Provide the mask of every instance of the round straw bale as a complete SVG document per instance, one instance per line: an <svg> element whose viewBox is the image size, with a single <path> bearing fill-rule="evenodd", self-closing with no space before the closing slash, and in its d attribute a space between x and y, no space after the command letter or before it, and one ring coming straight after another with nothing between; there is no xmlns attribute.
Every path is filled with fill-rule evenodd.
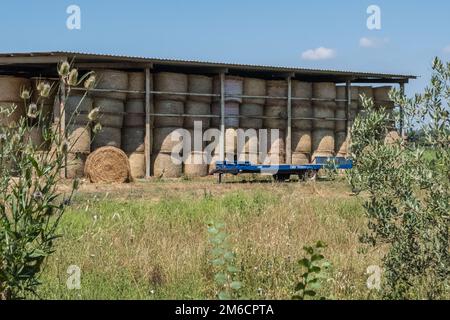
<svg viewBox="0 0 450 320"><path fill-rule="evenodd" d="M313 83L313 94L314 98L323 99L331 99L328 101L314 101L313 106L313 114L315 118L335 118L336 102L331 100L336 99L337 92L336 87L334 83L324 82L318 83ZM313 123L314 128L327 129L335 129L335 120L314 120Z"/></svg>
<svg viewBox="0 0 450 320"><path fill-rule="evenodd" d="M76 153L89 153L91 144L91 132L90 128L84 125L76 124L66 126L66 130L69 143L69 151Z"/></svg>
<svg viewBox="0 0 450 320"><path fill-rule="evenodd" d="M304 165L309 163L310 161L310 154L308 153L294 152L292 155L292 164L295 165Z"/></svg>
<svg viewBox="0 0 450 320"><path fill-rule="evenodd" d="M311 99L312 97L312 83L299 81L294 80L293 82L292 80L292 97L294 98ZM300 100L292 99L292 105L295 106L303 104L304 102L311 103L311 101L309 100Z"/></svg>
<svg viewBox="0 0 450 320"><path fill-rule="evenodd" d="M129 182L131 177L129 160L126 154L121 150L115 147L102 147L91 153L86 160L85 171L86 176L94 183L122 183Z"/></svg>
<svg viewBox="0 0 450 320"><path fill-rule="evenodd" d="M124 117L124 127L144 127L145 125L145 105L143 100L138 100L134 99L132 100L128 100L125 105L125 110L126 114Z"/></svg>
<svg viewBox="0 0 450 320"><path fill-rule="evenodd" d="M226 154L235 154L237 150L237 129L230 128L226 128L225 130L224 145L224 150ZM215 154L220 154L220 144L217 144L217 145L214 151Z"/></svg>
<svg viewBox="0 0 450 320"><path fill-rule="evenodd" d="M335 131L338 132L345 132L346 126L346 121L344 120L336 120L335 123ZM340 108L338 107L335 112L335 118L340 119L345 119L346 117L346 111L344 108Z"/></svg>
<svg viewBox="0 0 450 320"><path fill-rule="evenodd" d="M143 152L133 152L128 154L130 167L131 176L133 179L137 179L144 178L145 176L146 171L145 162L145 153Z"/></svg>
<svg viewBox="0 0 450 320"><path fill-rule="evenodd" d="M264 126L265 128L276 129L285 129L287 124L287 109L286 105L266 105L264 109L264 115L268 117L278 117L276 118L272 118L264 119Z"/></svg>
<svg viewBox="0 0 450 320"><path fill-rule="evenodd" d="M183 151L185 152L189 152L188 147L189 149L188 141L185 139L190 139L190 150L193 151L201 151L203 150L205 145L205 141L203 139L203 135L204 131L196 131L193 129L185 129L183 130L187 130L188 134L186 134L186 137L182 136L185 142L183 145L184 147Z"/></svg>
<svg viewBox="0 0 450 320"><path fill-rule="evenodd" d="M328 99L333 100L331 99L336 99L336 86L334 83L330 82L316 82L318 83L313 83L313 96L314 98L323 99Z"/></svg>
<svg viewBox="0 0 450 320"><path fill-rule="evenodd" d="M385 138L385 144L390 145L392 145L396 143L401 139L400 135L397 130L392 130L388 132Z"/></svg>
<svg viewBox="0 0 450 320"><path fill-rule="evenodd" d="M122 131L122 140L121 142L122 148L126 153L137 152L135 151L140 152L144 151L145 129L136 127L133 127L129 128L123 128Z"/></svg>
<svg viewBox="0 0 450 320"><path fill-rule="evenodd" d="M185 129L174 127L169 127L165 128L155 128L153 132L154 135L153 140L153 151L160 151L169 153L173 152L174 148L180 145L184 138L184 134L188 134ZM191 140L192 143L192 137Z"/></svg>
<svg viewBox="0 0 450 320"><path fill-rule="evenodd" d="M263 162L263 164L269 165L273 165L284 164L286 161L285 154L283 153L268 153L265 158Z"/></svg>
<svg viewBox="0 0 450 320"><path fill-rule="evenodd" d="M188 156L184 164L184 174L188 177L203 177L207 175L208 171L208 166L204 159L206 153L202 152L192 151Z"/></svg>
<svg viewBox="0 0 450 320"><path fill-rule="evenodd" d="M239 128L239 121L240 121L239 117L230 117L233 116L239 116L240 106L238 102L232 101L226 101L224 110L226 118L224 119L225 127L235 128ZM221 122L221 117L220 119L221 111L221 106L220 102L213 102L211 110L213 115L220 116L211 119L211 126L213 127L220 128Z"/></svg>
<svg viewBox="0 0 450 320"><path fill-rule="evenodd" d="M201 75L188 75L188 89L189 93L206 94L212 94L213 78ZM189 96L189 100L194 101L208 103L210 104L212 100L212 96Z"/></svg>
<svg viewBox="0 0 450 320"><path fill-rule="evenodd" d="M292 106L292 117L295 118L312 118L313 116L313 111L311 102L307 101L303 101L299 103L296 103L298 104ZM297 129L304 130L311 130L312 128L312 120L294 120L293 118L292 123L292 127Z"/></svg>
<svg viewBox="0 0 450 320"><path fill-rule="evenodd" d="M388 109L390 109L394 108L394 102L390 99L389 94L392 88L391 86L382 86L384 87L379 87L373 88L373 92L375 103L376 106L380 107L384 107Z"/></svg>
<svg viewBox="0 0 450 320"><path fill-rule="evenodd" d="M209 103L198 101L194 101L190 100L186 102L185 109L185 113L191 115L209 115L211 112L211 107ZM208 129L210 125L210 117L184 117L184 128L194 128L195 122L201 122L203 129Z"/></svg>
<svg viewBox="0 0 450 320"><path fill-rule="evenodd" d="M24 116L25 114L24 108L22 103L6 102L0 102L0 126L12 126L18 123L20 119L20 118Z"/></svg>
<svg viewBox="0 0 450 320"><path fill-rule="evenodd" d="M236 129L230 128L226 128L225 130L224 145L224 150L225 154L234 155L236 154L237 150L237 138L238 130ZM219 156L220 152L220 144L218 142L214 150L214 154Z"/></svg>
<svg viewBox="0 0 450 320"><path fill-rule="evenodd" d="M24 134L24 140L28 143L29 143L37 150L46 150L48 149L48 145L44 139L42 128L38 127L30 127Z"/></svg>
<svg viewBox="0 0 450 320"><path fill-rule="evenodd" d="M152 155L152 163L154 176L161 178L177 178L181 177L182 173L182 165L181 161L177 161L180 159L173 159L171 153L166 153L160 152Z"/></svg>
<svg viewBox="0 0 450 320"><path fill-rule="evenodd" d="M167 72L161 72L154 74L154 81L155 91L164 92L177 93L179 94L155 94L156 100L169 100L185 102L186 100L186 95L181 95L188 92L188 78L186 74L175 73Z"/></svg>
<svg viewBox="0 0 450 320"><path fill-rule="evenodd" d="M184 103L179 101L171 100L158 100L155 104L155 110L154 108L155 113L164 114L177 115L179 116L154 116L154 125L156 128L173 127L182 127L184 122L182 115L184 112Z"/></svg>
<svg viewBox="0 0 450 320"><path fill-rule="evenodd" d="M124 90L124 91L128 89L128 73L126 72L114 70L94 70L96 75L97 82L94 89L105 89L120 90ZM95 97L102 97L110 99L116 99L124 101L128 95L126 93L118 92L98 92L92 91L90 94Z"/></svg>
<svg viewBox="0 0 450 320"><path fill-rule="evenodd" d="M337 101L336 104L335 114L335 118L342 119L346 118L346 112L347 102L343 101ZM337 99L341 100L347 98L346 95L346 87L344 86L337 86L336 89ZM335 123L335 131L338 132L344 132L345 130L345 124L346 124L345 120L336 120Z"/></svg>
<svg viewBox="0 0 450 320"><path fill-rule="evenodd" d="M21 102L22 100L20 96L21 92L25 88L29 90L31 89L31 85L29 80L25 78L16 77L12 76L0 76L0 101Z"/></svg>
<svg viewBox="0 0 450 320"><path fill-rule="evenodd" d="M94 135L93 140L91 146L91 150L95 150L101 147L108 146L113 146L119 148L121 147L121 129L119 128L107 127L102 127L101 131L98 132Z"/></svg>
<svg viewBox="0 0 450 320"><path fill-rule="evenodd" d="M100 112L99 120L102 126L108 127L121 128L123 125L124 113L125 107L123 101L117 99L99 98L94 99L94 107L99 108Z"/></svg>
<svg viewBox="0 0 450 320"><path fill-rule="evenodd" d="M220 155L218 154L213 154L209 156L208 157L208 173L210 173L216 168L216 164L219 160L220 162Z"/></svg>
<svg viewBox="0 0 450 320"><path fill-rule="evenodd" d="M293 152L304 153L311 153L312 149L312 144L311 131L292 130L292 150Z"/></svg>
<svg viewBox="0 0 450 320"><path fill-rule="evenodd" d="M238 161L241 162L249 162L252 164L260 164L260 160L261 154L257 152L255 153L246 152L244 153L239 153L238 156Z"/></svg>
<svg viewBox="0 0 450 320"><path fill-rule="evenodd" d="M39 105L38 108L40 115L41 119L43 119L43 121L51 120L52 118L54 105L52 104L45 104L43 105Z"/></svg>
<svg viewBox="0 0 450 320"><path fill-rule="evenodd" d="M352 86L351 89L351 109L357 109L357 107L359 96L359 87ZM347 98L346 93L346 86L336 86L336 98L339 100L344 100ZM338 107L340 106L345 108L347 103L346 101L337 101Z"/></svg>
<svg viewBox="0 0 450 320"><path fill-rule="evenodd" d="M243 78L235 76L225 76L224 86L225 100L227 102L233 102L242 103L242 97L240 97L243 93ZM216 95L221 93L221 86L220 77L214 77L213 84L213 91ZM215 97L214 101L220 101L220 97Z"/></svg>
<svg viewBox="0 0 450 320"><path fill-rule="evenodd" d="M271 97L275 97L276 98L271 98L266 100L266 106L273 106L273 105L277 106L281 105L285 106L287 105L288 85L286 81L284 80L270 80L266 82L266 84L267 96Z"/></svg>
<svg viewBox="0 0 450 320"><path fill-rule="evenodd" d="M389 98L389 93L392 88L391 86L383 86L381 87L376 87L372 89L373 95L375 101L391 101L390 96Z"/></svg>
<svg viewBox="0 0 450 320"><path fill-rule="evenodd" d="M239 157L240 154L247 153L256 153L258 152L259 144L259 133L257 130L247 129L248 130L243 129L239 129L236 131L237 143L237 148L236 150Z"/></svg>
<svg viewBox="0 0 450 320"><path fill-rule="evenodd" d="M315 102L313 108L313 112L314 118L320 118L313 121L313 127L320 129L335 129L335 120L326 120L331 119L335 117L336 103L334 102Z"/></svg>
<svg viewBox="0 0 450 320"><path fill-rule="evenodd" d="M89 97L81 95L72 95L67 98L66 103L64 107L66 115L66 123L79 124L83 125L87 124L89 120L88 117L89 112L92 110L93 100Z"/></svg>
<svg viewBox="0 0 450 320"><path fill-rule="evenodd" d="M278 133L278 137L271 129L270 131L268 131L267 141L268 149L267 147L267 152L273 154L279 154L277 153L284 154L285 152L285 132L280 130ZM262 152L265 150L261 150Z"/></svg>
<svg viewBox="0 0 450 320"><path fill-rule="evenodd" d="M266 81L262 79L252 78L244 78L243 87L243 91L244 95L249 96L266 96ZM264 105L266 100L265 98L244 98L242 103L249 104L253 104Z"/></svg>
<svg viewBox="0 0 450 320"><path fill-rule="evenodd" d="M145 91L145 73L143 72L131 72L129 73L128 74L128 90L131 91L141 91L141 92ZM128 100L135 99L144 99L146 94L142 93L128 93L127 98Z"/></svg>
<svg viewBox="0 0 450 320"><path fill-rule="evenodd" d="M244 103L240 105L240 114L244 116L263 116L264 114L264 107L262 104ZM254 118L248 117L250 118L240 118L240 127L243 128L251 128L258 129L262 128L263 124L263 119L261 118Z"/></svg>
<svg viewBox="0 0 450 320"><path fill-rule="evenodd" d="M345 132L337 132L335 135L335 145L336 155L339 157L346 157L348 154L348 142L347 133Z"/></svg>
<svg viewBox="0 0 450 320"><path fill-rule="evenodd" d="M313 158L320 156L332 157L334 155L335 147L335 135L334 130L328 129L315 129L312 133L312 142Z"/></svg>
<svg viewBox="0 0 450 320"><path fill-rule="evenodd" d="M66 170L68 179L82 178L84 176L86 157L87 159L87 154L74 152L74 153L70 152L68 153L67 154L67 165Z"/></svg>

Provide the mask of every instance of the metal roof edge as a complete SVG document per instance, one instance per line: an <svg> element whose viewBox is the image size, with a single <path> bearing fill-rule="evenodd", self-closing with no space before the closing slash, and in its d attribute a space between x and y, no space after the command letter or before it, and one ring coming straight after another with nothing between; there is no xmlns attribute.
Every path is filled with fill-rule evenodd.
<svg viewBox="0 0 450 320"><path fill-rule="evenodd" d="M0 53L0 57L44 57L51 56L55 57L66 56L67 58L96 59L122 61L141 63L149 63L165 65L189 65L195 67L207 67L226 68L239 70L280 72L293 73L321 76L328 75L355 77L370 80L370 78L379 79L391 79L402 80L417 79L417 76L412 75L392 74L384 73L362 72L322 69L315 69L295 67L259 65L251 64L225 63L195 60L188 60L148 57L119 55L65 51L50 51L48 52L36 52L14 53Z"/></svg>

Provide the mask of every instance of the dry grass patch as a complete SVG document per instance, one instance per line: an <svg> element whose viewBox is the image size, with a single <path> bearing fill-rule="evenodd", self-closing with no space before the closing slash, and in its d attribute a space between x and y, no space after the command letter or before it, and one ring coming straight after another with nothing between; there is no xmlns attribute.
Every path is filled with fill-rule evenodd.
<svg viewBox="0 0 450 320"><path fill-rule="evenodd" d="M45 298L84 298L105 299L128 298L150 299L215 298L213 276L208 260L209 243L205 225L212 220L224 222L237 257L237 264L241 270L240 278L244 284L243 295L251 299L289 299L293 292L293 286L300 274L296 261L303 256L303 246L321 239L329 245L324 254L334 265L322 295L333 298L366 298L369 294L365 286L365 271L368 265L379 263L380 252L361 253L358 235L366 227L359 198L347 196L348 188L340 182L275 184L271 183L229 183L217 185L210 178L197 181L156 181L123 186L85 185L73 205L62 221L60 230L65 236L59 240L58 253L49 260L41 295ZM68 291L65 286L67 267L72 264L80 266L82 273L82 288L78 291Z"/></svg>

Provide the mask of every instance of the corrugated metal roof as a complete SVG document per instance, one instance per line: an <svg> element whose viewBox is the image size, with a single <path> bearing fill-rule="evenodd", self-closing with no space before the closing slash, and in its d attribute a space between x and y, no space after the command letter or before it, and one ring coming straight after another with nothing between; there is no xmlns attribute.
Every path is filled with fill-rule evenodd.
<svg viewBox="0 0 450 320"><path fill-rule="evenodd" d="M204 61L192 60L185 60L161 58L153 58L138 56L131 56L78 52L64 51L55 51L51 52L39 52L17 53L0 53L0 57L8 58L21 57L57 57L64 56L70 58L74 58L78 61L96 61L100 62L104 61L113 62L148 63L164 66L178 66L226 68L230 70L241 71L288 73L293 73L297 75L314 76L324 76L351 77L366 81L375 80L403 80L416 79L417 77L413 75L389 74L383 73L361 72L321 69L314 69L294 67L258 65L234 63L225 63Z"/></svg>

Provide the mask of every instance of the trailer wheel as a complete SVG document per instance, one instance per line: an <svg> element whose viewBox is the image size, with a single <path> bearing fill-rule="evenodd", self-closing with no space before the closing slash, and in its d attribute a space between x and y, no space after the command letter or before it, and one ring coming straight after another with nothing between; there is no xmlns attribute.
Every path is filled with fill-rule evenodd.
<svg viewBox="0 0 450 320"><path fill-rule="evenodd" d="M301 184L301 182L305 182L307 179L307 175L306 171L302 171L302 172L298 174L299 180L298 180Z"/></svg>
<svg viewBox="0 0 450 320"><path fill-rule="evenodd" d="M286 182L284 181L289 180L290 176L289 174L277 174L273 175L273 177L276 182Z"/></svg>
<svg viewBox="0 0 450 320"><path fill-rule="evenodd" d="M309 170L305 172L304 176L304 180L307 181L315 181L317 178L317 173L319 173L315 170Z"/></svg>

